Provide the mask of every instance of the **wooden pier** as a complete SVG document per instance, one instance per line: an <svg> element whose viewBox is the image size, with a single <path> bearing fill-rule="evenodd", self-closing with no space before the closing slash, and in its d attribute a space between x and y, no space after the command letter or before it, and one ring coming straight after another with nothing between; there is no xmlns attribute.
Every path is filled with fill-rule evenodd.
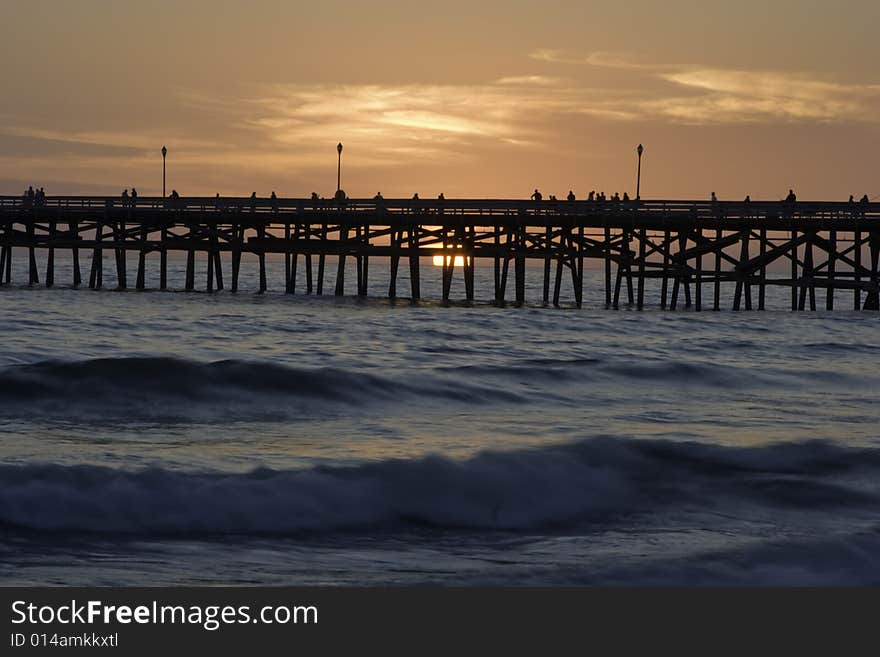
<svg viewBox="0 0 880 657"><path fill-rule="evenodd" d="M647 200L616 202L425 199L290 199L138 198L136 203L108 197L48 197L35 203L21 197L0 197L0 285L12 284L13 249L27 250L29 285L55 286L55 251L66 250L72 254L72 286L103 287L103 251L114 251L117 288L129 288L126 259L131 251L138 261L135 289L145 289L147 266L159 268L159 289L168 288L168 252L186 253L185 290L195 290L195 254L207 254L206 291L224 288L224 254L228 254L231 291L237 291L242 254L255 254L259 264L259 291L267 291L266 255L284 255L286 293L329 294L327 256L336 259L333 294L342 295L353 263L359 296L367 296L371 258L381 257L390 263L389 298L399 297L397 282L401 259L409 269L408 299L421 299L420 258L443 255L441 299L449 302L454 275L463 275L466 300L475 300L474 271L477 260L494 266L494 301L525 303L526 260L538 260L542 266L544 304L558 304L564 286L579 306L583 299L585 259L599 260L604 268L604 297L607 307L646 307L646 280L658 279L660 308L764 310L767 285L790 287L792 310L844 307L859 310L880 310L880 203L792 202L722 202Z"/></svg>

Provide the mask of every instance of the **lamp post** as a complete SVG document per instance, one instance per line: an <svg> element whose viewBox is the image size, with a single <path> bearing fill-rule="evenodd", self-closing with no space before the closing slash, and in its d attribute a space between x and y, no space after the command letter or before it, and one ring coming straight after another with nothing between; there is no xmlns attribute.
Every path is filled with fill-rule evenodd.
<svg viewBox="0 0 880 657"><path fill-rule="evenodd" d="M639 144L637 148L638 160L637 185L636 200L640 199L640 188L641 166L641 161L644 150L643 144Z"/></svg>
<svg viewBox="0 0 880 657"><path fill-rule="evenodd" d="M163 159L163 199L166 195L166 164L165 164L167 152L167 148L163 145L161 151Z"/></svg>
<svg viewBox="0 0 880 657"><path fill-rule="evenodd" d="M341 154L343 150L343 145L340 143L338 143L337 148L338 158L337 181L337 196L341 188Z"/></svg>

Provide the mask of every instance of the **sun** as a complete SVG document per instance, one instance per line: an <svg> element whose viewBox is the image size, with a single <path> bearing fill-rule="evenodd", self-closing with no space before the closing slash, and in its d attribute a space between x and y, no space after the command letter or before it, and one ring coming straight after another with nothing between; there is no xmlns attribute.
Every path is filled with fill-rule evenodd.
<svg viewBox="0 0 880 657"><path fill-rule="evenodd" d="M435 266L442 267L444 263L444 255L434 255L433 258L433 265ZM464 256L455 256L454 259L454 263L453 263L455 267L463 267L465 264L465 260ZM447 265L449 262L452 258L452 256L445 256L447 259Z"/></svg>

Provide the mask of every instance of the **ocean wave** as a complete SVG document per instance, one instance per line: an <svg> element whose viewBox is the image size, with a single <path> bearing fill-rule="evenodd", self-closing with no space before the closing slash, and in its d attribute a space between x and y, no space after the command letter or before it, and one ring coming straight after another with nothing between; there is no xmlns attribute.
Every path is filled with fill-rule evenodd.
<svg viewBox="0 0 880 657"><path fill-rule="evenodd" d="M351 371L335 368L296 368L272 363L229 360L206 363L167 357L94 359L77 361L48 361L7 367L0 371L0 413L21 413L36 405L45 411L74 415L98 409L115 416L120 414L137 417L163 414L200 416L199 410L217 409L223 417L226 411L239 413L251 410L253 415L270 417L299 412L307 405L324 404L362 405L375 402L420 397L471 404L521 401L515 393L474 382L461 381L413 379L363 371Z"/></svg>
<svg viewBox="0 0 880 657"><path fill-rule="evenodd" d="M844 448L823 442L793 443L763 447L729 448L695 443L599 438L572 444L507 452L484 452L462 462L434 456L413 460L394 459L348 467L326 467L288 471L262 469L243 474L184 472L155 468L135 472L91 465L0 465L0 524L37 531L102 532L129 534L294 534L303 532L372 531L410 526L481 530L566 530L669 509L704 508L721 502L728 509L743 505L814 510L876 508L879 495L861 484L875 480L880 468L879 450Z"/></svg>

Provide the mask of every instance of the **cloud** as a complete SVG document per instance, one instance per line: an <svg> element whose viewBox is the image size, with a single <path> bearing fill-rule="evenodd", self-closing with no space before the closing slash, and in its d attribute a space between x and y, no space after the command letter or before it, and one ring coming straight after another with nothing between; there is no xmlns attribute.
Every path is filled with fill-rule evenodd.
<svg viewBox="0 0 880 657"><path fill-rule="evenodd" d="M636 118L690 124L728 124L766 122L837 122L850 121L872 123L880 121L880 85L844 83L819 79L802 73L736 70L643 62L630 53L593 52L583 56L563 50L542 49L530 54L531 59L557 64L574 64L592 67L609 68L641 73L654 90L635 99L631 98L615 107L613 102L585 108L583 112L614 119L627 120Z"/></svg>
<svg viewBox="0 0 880 657"><path fill-rule="evenodd" d="M123 182L156 170L157 145L168 143L175 172L189 172L190 180L241 178L269 178L281 171L288 177L306 181L335 157L334 146L340 140L363 169L393 168L404 173L421 164L455 165L514 154L564 153L572 144L572 131L587 135L590 127L633 122L696 126L836 122L876 124L880 121L880 85L847 83L807 75L642 62L632 54L597 52L582 55L560 50L534 51L531 59L559 66L582 66L566 78L526 71L498 77L483 84L249 84L223 91L184 90L162 101L174 123L159 119L141 129L124 130L96 120L70 118L66 129L43 123L32 116L5 115L0 126L0 176L12 178L24 169L53 175L58 181L105 175ZM590 84L590 68L626 70L609 85Z"/></svg>

